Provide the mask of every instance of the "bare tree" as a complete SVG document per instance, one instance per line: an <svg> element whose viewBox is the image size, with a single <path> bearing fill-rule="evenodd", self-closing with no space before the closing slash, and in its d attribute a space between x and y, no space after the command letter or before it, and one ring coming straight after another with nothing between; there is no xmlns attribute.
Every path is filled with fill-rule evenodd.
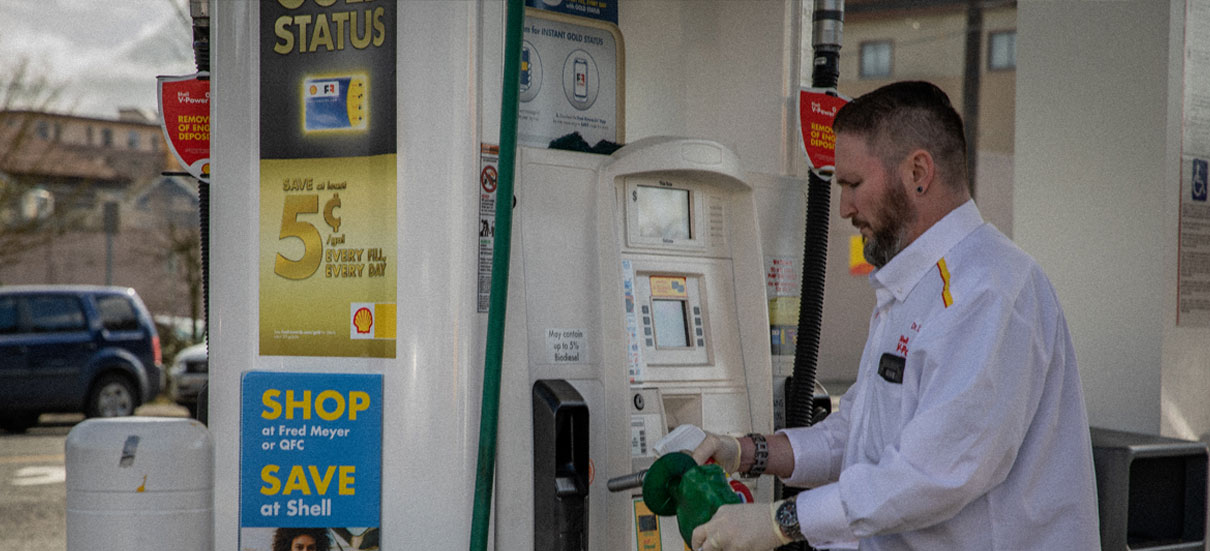
<svg viewBox="0 0 1210 551"><path fill-rule="evenodd" d="M0 73L0 108L7 110L12 109L45 110L51 109L57 105L65 88L64 84L50 80L49 76L33 74L30 70L31 63L28 57L17 58L13 67L3 69L3 73Z"/></svg>
<svg viewBox="0 0 1210 551"><path fill-rule="evenodd" d="M53 162L53 147L38 147L33 138L36 134L36 118L30 113L48 111L57 106L65 86L31 70L30 59L21 57L10 67L0 66L0 262L5 262L30 249L49 244L53 239L55 233L65 231L71 224L54 214L52 200L43 196L29 194L35 192L38 182L11 169L16 166L27 167L45 166Z"/></svg>
<svg viewBox="0 0 1210 551"><path fill-rule="evenodd" d="M190 313L190 317L193 321L191 336L195 342L200 340L200 331L197 323L201 315L202 279L201 244L200 231L197 225L182 227L169 223L163 239L161 250L162 255L170 258L182 268L183 280L188 290Z"/></svg>

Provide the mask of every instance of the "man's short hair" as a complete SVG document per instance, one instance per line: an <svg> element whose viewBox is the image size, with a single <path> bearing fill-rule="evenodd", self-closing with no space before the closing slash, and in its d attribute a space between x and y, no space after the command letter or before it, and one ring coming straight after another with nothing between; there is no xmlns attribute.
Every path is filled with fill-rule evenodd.
<svg viewBox="0 0 1210 551"><path fill-rule="evenodd" d="M888 170L892 170L910 152L917 149L929 151L941 172L942 180L955 188L967 186L966 143L962 120L951 104L945 92L931 83L920 81L905 81L889 84L856 98L841 108L835 117L833 128L836 133L851 133L864 136L875 155L880 156Z"/></svg>

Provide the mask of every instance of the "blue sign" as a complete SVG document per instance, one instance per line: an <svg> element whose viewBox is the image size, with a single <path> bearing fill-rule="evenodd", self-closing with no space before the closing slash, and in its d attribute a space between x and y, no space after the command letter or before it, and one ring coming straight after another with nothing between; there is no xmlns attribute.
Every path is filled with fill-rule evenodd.
<svg viewBox="0 0 1210 551"><path fill-rule="evenodd" d="M359 374L248 372L243 375L241 394L240 527L377 527L381 523L382 375Z"/></svg>
<svg viewBox="0 0 1210 551"><path fill-rule="evenodd" d="M526 6L551 11L605 21L615 24L618 22L618 15L617 0L526 0Z"/></svg>
<svg viewBox="0 0 1210 551"><path fill-rule="evenodd" d="M1207 160L1201 159L1193 159L1192 164L1192 200L1204 202L1207 201L1207 172L1208 164Z"/></svg>

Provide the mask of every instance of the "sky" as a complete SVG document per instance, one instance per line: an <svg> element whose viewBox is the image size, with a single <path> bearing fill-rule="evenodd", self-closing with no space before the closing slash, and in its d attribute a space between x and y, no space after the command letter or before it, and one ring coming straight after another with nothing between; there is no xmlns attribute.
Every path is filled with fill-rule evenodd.
<svg viewBox="0 0 1210 551"><path fill-rule="evenodd" d="M6 93L22 60L28 60L30 74L23 81L27 83L45 77L50 87L61 90L59 99L50 105L49 111L101 118L117 118L119 108L136 107L151 115L158 112L156 77L160 75L186 75L196 72L187 0L0 0L0 108L7 102L10 108L32 108L13 93Z"/></svg>

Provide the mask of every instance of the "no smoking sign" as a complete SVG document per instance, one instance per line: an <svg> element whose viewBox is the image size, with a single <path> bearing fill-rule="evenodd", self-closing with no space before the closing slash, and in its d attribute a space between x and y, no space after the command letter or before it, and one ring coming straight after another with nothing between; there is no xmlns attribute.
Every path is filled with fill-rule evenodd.
<svg viewBox="0 0 1210 551"><path fill-rule="evenodd" d="M497 184L498 174L497 170L494 166L488 165L483 168L480 175L481 187L487 193L494 193L497 188Z"/></svg>

